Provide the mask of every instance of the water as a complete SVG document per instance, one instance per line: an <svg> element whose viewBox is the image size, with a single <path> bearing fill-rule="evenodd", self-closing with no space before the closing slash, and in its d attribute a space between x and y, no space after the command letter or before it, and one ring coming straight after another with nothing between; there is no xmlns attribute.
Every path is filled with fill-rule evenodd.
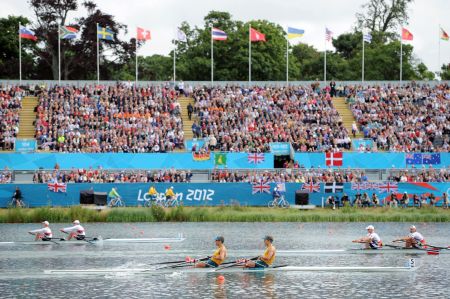
<svg viewBox="0 0 450 299"><path fill-rule="evenodd" d="M415 272L381 273L310 273L306 272L250 273L224 273L225 281L221 283L217 278L220 273L149 275L110 274L103 276L55 276L43 274L44 269L143 268L154 262L184 259L188 255L192 257L202 257L214 250L214 237L223 234L230 256L239 257L245 250L252 254L263 249L262 237L267 234L273 235L277 249L338 249L356 247L349 241L364 234L365 223L139 223L135 224L85 224L88 235L122 238L131 237L157 237L176 236L180 231L187 238L185 242L172 244L168 251L163 244L105 244L101 247L88 244L79 246L59 245L38 246L30 245L12 246L0 245L0 298L161 298L343 298L417 298L425 296L436 298L450 298L448 278L450 274L450 253L437 256L402 254L376 254L281 256L277 257L276 264L328 266L347 265L403 266L408 257L415 257L419 267ZM415 224L430 244L450 245L450 224L424 224ZM33 238L25 232L37 226L32 224L1 224L0 241L24 241ZM398 223L376 223L376 228L385 243L406 233L409 225ZM51 224L54 232L67 224ZM232 250L239 250L238 255Z"/></svg>

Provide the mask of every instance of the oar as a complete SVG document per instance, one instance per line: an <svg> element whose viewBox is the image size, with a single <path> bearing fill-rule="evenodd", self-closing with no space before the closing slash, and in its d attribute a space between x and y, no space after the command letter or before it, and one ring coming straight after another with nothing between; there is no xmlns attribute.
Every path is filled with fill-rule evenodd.
<svg viewBox="0 0 450 299"><path fill-rule="evenodd" d="M424 246L430 247L438 249L446 250L450 250L450 246L444 247L431 245L429 244L424 244Z"/></svg>
<svg viewBox="0 0 450 299"><path fill-rule="evenodd" d="M175 261L166 262L162 262L156 263L148 264L149 266L158 265L173 264L177 264L186 262L191 259L190 257L186 257L185 260Z"/></svg>
<svg viewBox="0 0 450 299"><path fill-rule="evenodd" d="M191 264L192 262L199 261L205 261L209 259L211 257L209 256L204 258L198 259L194 259L193 261L189 260L190 261L184 261L177 264L172 265L168 265L156 268L156 270L168 268L175 268L187 266Z"/></svg>
<svg viewBox="0 0 450 299"><path fill-rule="evenodd" d="M225 264L230 264L224 267L217 268L213 271L217 271L228 268L235 266L237 266L241 264L243 264L250 260L256 260L260 257L259 256L249 259L240 260L232 262L229 262ZM223 265L226 263L222 264Z"/></svg>

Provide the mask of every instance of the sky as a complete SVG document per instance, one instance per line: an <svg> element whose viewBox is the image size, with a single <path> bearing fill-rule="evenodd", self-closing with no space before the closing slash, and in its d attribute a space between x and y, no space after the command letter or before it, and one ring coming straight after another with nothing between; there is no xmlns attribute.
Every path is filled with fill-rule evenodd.
<svg viewBox="0 0 450 299"><path fill-rule="evenodd" d="M305 30L305 36L295 41L309 44L320 50L325 48L324 28L327 27L336 35L351 31L355 24L356 19L355 14L361 11L361 6L368 0L218 0L193 0L189 1L177 0L93 0L103 12L114 15L119 22L128 25L128 34L124 36L127 40L135 35L135 27L139 26L151 30L152 39L139 49L139 55L168 54L172 48L171 41L174 35L175 29L181 22L186 21L192 26L202 26L204 17L212 10L226 11L230 13L233 19L244 21L259 19L265 19L279 24L285 28L289 26ZM447 15L450 11L450 0L416 0L409 8L409 24L404 26L414 34L414 40L410 42L414 47L414 55L426 64L430 70L435 71L439 70L439 25L450 34L450 19ZM33 13L27 0L0 0L0 17L5 17L9 15L23 15L35 21ZM440 63L450 63L450 41L440 41ZM72 13L68 19L77 17L77 13Z"/></svg>

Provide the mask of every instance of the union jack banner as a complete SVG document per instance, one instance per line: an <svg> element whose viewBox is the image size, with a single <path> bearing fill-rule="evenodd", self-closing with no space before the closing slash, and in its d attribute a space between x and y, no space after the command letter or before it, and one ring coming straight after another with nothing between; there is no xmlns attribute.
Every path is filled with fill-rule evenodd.
<svg viewBox="0 0 450 299"><path fill-rule="evenodd" d="M398 183L392 182L383 182L385 183L380 183L377 190L381 193L385 193L383 192L390 193L392 192L397 193L398 191Z"/></svg>
<svg viewBox="0 0 450 299"><path fill-rule="evenodd" d="M320 183L316 183L310 182L311 183L306 183L302 185L302 190L306 190L308 193L319 192L320 192Z"/></svg>
<svg viewBox="0 0 450 299"><path fill-rule="evenodd" d="M265 158L263 153L249 153L248 156L248 162L251 164L258 164L264 162Z"/></svg>
<svg viewBox="0 0 450 299"><path fill-rule="evenodd" d="M378 190L378 183L366 182L357 182L351 184L351 190L363 191L366 190Z"/></svg>
<svg viewBox="0 0 450 299"><path fill-rule="evenodd" d="M54 192L63 192L63 193L67 192L67 184L63 183L48 183L47 186L48 186L48 190Z"/></svg>
<svg viewBox="0 0 450 299"><path fill-rule="evenodd" d="M257 183L252 183L252 193L253 195L259 193L265 193L270 194L270 186L268 183L264 183L261 181Z"/></svg>

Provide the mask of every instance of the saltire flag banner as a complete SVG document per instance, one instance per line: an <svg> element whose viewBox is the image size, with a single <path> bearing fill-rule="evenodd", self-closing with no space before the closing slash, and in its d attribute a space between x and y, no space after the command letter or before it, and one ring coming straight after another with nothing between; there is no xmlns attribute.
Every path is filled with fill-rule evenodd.
<svg viewBox="0 0 450 299"><path fill-rule="evenodd" d="M79 36L78 35L79 30L73 27L67 26L60 26L59 29L59 34L61 39L75 39Z"/></svg>
<svg viewBox="0 0 450 299"><path fill-rule="evenodd" d="M302 190L304 190L308 192L309 193L320 192L320 183L316 183L311 182L307 183L304 183L302 186Z"/></svg>
<svg viewBox="0 0 450 299"><path fill-rule="evenodd" d="M333 182L335 183L325 183L324 186L324 192L327 193L342 193L344 189L344 185L343 183L339 183Z"/></svg>
<svg viewBox="0 0 450 299"><path fill-rule="evenodd" d="M386 192L387 193L392 193L390 192L397 193L398 191L398 183L394 182L386 182L384 183L380 183L378 186L378 192L382 193Z"/></svg>
<svg viewBox="0 0 450 299"><path fill-rule="evenodd" d="M137 40L140 41L144 41L151 40L151 34L150 30L145 29L138 27L137 28Z"/></svg>
<svg viewBox="0 0 450 299"><path fill-rule="evenodd" d="M102 39L112 41L114 40L114 32L110 29L106 27L102 27L98 25L97 26L97 35L99 39Z"/></svg>
<svg viewBox="0 0 450 299"><path fill-rule="evenodd" d="M227 155L223 153L218 153L214 154L214 161L216 166L225 165L227 164Z"/></svg>
<svg viewBox="0 0 450 299"><path fill-rule="evenodd" d="M402 40L413 40L413 35L410 31L405 28L402 28Z"/></svg>
<svg viewBox="0 0 450 299"><path fill-rule="evenodd" d="M63 183L48 183L47 186L48 186L48 190L56 193L61 192L67 192L67 184Z"/></svg>
<svg viewBox="0 0 450 299"><path fill-rule="evenodd" d="M327 152L325 158L326 166L342 166L343 164L343 153L341 152Z"/></svg>
<svg viewBox="0 0 450 299"><path fill-rule="evenodd" d="M248 156L248 162L251 164L259 164L265 161L265 157L263 153L249 153Z"/></svg>
<svg viewBox="0 0 450 299"><path fill-rule="evenodd" d="M372 37L371 33L367 32L365 33L363 33L363 38L364 42L371 43L372 39Z"/></svg>
<svg viewBox="0 0 450 299"><path fill-rule="evenodd" d="M329 41L327 42L331 41L333 34L333 32L327 28L326 27L325 33L325 37L326 41Z"/></svg>
<svg viewBox="0 0 450 299"><path fill-rule="evenodd" d="M304 35L304 31L303 29L299 29L291 27L288 27L287 33L287 37L288 39L292 39L296 38L301 37Z"/></svg>
<svg viewBox="0 0 450 299"><path fill-rule="evenodd" d="M265 34L262 33L252 28L250 28L250 38L251 42L257 42L261 41L266 42Z"/></svg>
<svg viewBox="0 0 450 299"><path fill-rule="evenodd" d="M33 30L30 29L24 26L20 25L19 30L20 38L25 39L27 39L35 41L37 40L37 38Z"/></svg>
<svg viewBox="0 0 450 299"><path fill-rule="evenodd" d="M405 154L405 156L406 164L409 165L422 164L422 154L420 153L409 153Z"/></svg>
<svg viewBox="0 0 450 299"><path fill-rule="evenodd" d="M446 32L441 28L440 29L440 39L447 41L449 41L449 34Z"/></svg>
<svg viewBox="0 0 450 299"><path fill-rule="evenodd" d="M178 29L177 32L177 40L181 42L187 42L187 37L186 35L182 30Z"/></svg>
<svg viewBox="0 0 450 299"><path fill-rule="evenodd" d="M215 40L221 40L219 41L227 40L227 34L223 31L217 28L212 28L212 39Z"/></svg>
<svg viewBox="0 0 450 299"><path fill-rule="evenodd" d="M264 183L261 181L257 183L252 183L252 195L259 193L265 193L270 194L270 186L268 183Z"/></svg>
<svg viewBox="0 0 450 299"><path fill-rule="evenodd" d="M424 154L426 153L422 154L422 164L433 165L441 164L441 158L440 153L428 154L430 153Z"/></svg>

